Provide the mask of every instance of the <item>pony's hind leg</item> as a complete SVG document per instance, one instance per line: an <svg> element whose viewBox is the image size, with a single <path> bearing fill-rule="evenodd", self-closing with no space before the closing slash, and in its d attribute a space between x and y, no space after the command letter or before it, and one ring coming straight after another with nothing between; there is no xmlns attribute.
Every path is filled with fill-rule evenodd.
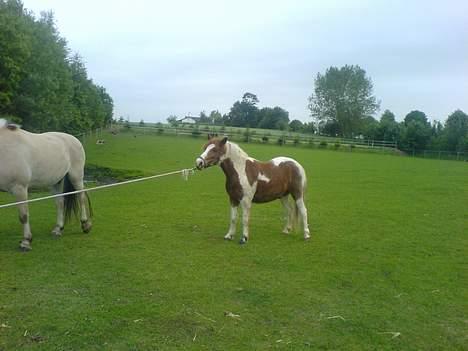
<svg viewBox="0 0 468 351"><path fill-rule="evenodd" d="M304 233L304 239L306 240L310 238L310 232L308 224L308 220L307 209L304 202L304 197L299 197L301 198L296 199L296 206L302 220L303 227Z"/></svg>
<svg viewBox="0 0 468 351"><path fill-rule="evenodd" d="M282 231L285 234L289 234L291 231L293 226L292 221L293 220L292 216L292 212L293 210L289 203L288 196L284 196L280 198L283 207L284 213L284 215L285 225Z"/></svg>
<svg viewBox="0 0 468 351"><path fill-rule="evenodd" d="M52 234L58 237L62 235L64 227L64 197L62 196L60 197L55 198L57 213L57 221L55 226L52 231ZM54 188L52 188L54 194L58 194L63 192L63 180L52 187Z"/></svg>
<svg viewBox="0 0 468 351"><path fill-rule="evenodd" d="M29 214L28 203L18 205L19 213L19 220L23 227L23 239L20 243L20 249L24 251L28 251L32 249L31 245L32 239L32 234L30 229L29 218ZM28 189L24 186L17 185L10 191L15 197L17 202L22 201L26 201L28 198Z"/></svg>

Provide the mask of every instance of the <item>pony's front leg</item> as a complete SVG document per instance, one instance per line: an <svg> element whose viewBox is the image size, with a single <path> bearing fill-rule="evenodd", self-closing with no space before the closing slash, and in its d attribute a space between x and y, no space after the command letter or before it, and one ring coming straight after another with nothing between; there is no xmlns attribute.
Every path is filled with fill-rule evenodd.
<svg viewBox="0 0 468 351"><path fill-rule="evenodd" d="M52 234L58 237L62 235L64 227L64 198L63 196L55 198L57 213L57 221L55 226L52 231ZM54 194L58 194L63 192L63 182L59 182L58 184L54 185L52 189Z"/></svg>
<svg viewBox="0 0 468 351"><path fill-rule="evenodd" d="M242 219L243 231L242 236L240 242L240 244L244 244L248 241L249 237L249 222L250 214L251 202L252 204L251 199L244 199L241 201L242 211Z"/></svg>
<svg viewBox="0 0 468 351"><path fill-rule="evenodd" d="M227 234L224 237L225 240L232 240L234 235L235 235L237 224L237 220L238 206L231 204L230 223L229 229Z"/></svg>
<svg viewBox="0 0 468 351"><path fill-rule="evenodd" d="M23 239L20 243L20 249L24 251L28 251L32 249L31 245L32 239L32 234L30 229L29 220L29 214L28 203L18 205L19 213L19 220L23 227ZM16 202L22 201L26 201L28 198L28 191L27 187L21 186L15 186L12 190L13 195L16 197Z"/></svg>

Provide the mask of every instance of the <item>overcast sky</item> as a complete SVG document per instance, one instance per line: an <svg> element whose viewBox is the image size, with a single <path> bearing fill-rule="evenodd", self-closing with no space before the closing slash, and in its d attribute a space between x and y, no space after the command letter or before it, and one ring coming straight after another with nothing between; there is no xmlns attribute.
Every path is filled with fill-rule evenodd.
<svg viewBox="0 0 468 351"><path fill-rule="evenodd" d="M310 120L306 99L313 91L315 75L330 66L356 64L362 67L373 80L375 96L381 101L381 108L376 117L389 108L400 121L411 110L418 109L425 112L430 119L445 120L448 114L459 108L468 113L468 0L426 1L312 1L254 1L212 1L202 0L192 1L24 0L25 7L38 14L44 10L53 10L60 34L66 38L70 49L83 57L90 77L98 84L105 87L114 100L116 118L123 116L134 121L165 121L170 114L181 116L214 110L224 113L247 91L257 95L261 106L281 106L290 112L290 119Z"/></svg>

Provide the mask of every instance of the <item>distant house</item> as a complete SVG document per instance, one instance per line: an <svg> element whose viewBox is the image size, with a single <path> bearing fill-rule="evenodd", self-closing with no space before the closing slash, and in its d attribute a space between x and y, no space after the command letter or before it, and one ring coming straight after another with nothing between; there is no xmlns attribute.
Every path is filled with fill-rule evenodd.
<svg viewBox="0 0 468 351"><path fill-rule="evenodd" d="M179 123L186 124L194 124L199 123L200 119L200 117L190 116L192 115L188 115L183 118L176 121Z"/></svg>

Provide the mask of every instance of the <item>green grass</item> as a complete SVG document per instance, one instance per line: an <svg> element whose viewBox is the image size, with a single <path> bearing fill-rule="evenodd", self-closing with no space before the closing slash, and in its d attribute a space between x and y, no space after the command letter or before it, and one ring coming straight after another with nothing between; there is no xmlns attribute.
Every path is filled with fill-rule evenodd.
<svg viewBox="0 0 468 351"><path fill-rule="evenodd" d="M54 240L49 233L54 223L53 201L31 204L31 220L34 239L32 252L24 254L17 251L21 230L15 209L1 209L0 229L0 350L321 350L463 350L467 344L467 302L468 164L460 162L438 161L372 154L339 152L267 145L242 145L254 158L265 159L280 155L292 156L304 165L309 179L308 204L313 239L305 243L300 233L282 235L281 205L277 202L252 207L251 240L244 246L222 240L228 226L229 208L222 171L216 167L197 173L187 182L176 176L91 193L95 214L93 231L88 235L82 234L77 223L68 226L62 238ZM151 174L191 167L203 144L203 139L122 135L105 137L106 145L87 144L88 163L100 166ZM0 204L12 201L10 196L0 194ZM239 318L225 317L225 311L237 314ZM400 332L394 339L389 332Z"/></svg>

